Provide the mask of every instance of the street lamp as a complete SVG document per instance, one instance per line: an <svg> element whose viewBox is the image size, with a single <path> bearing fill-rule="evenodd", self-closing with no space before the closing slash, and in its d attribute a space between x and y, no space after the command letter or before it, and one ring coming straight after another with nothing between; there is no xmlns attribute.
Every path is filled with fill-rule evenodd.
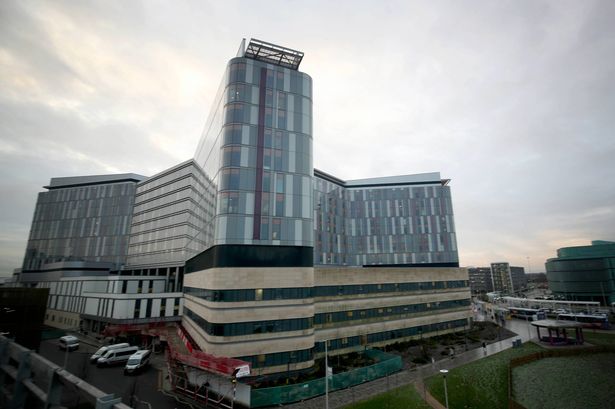
<svg viewBox="0 0 615 409"><path fill-rule="evenodd" d="M449 371L446 369L441 369L440 372L443 376L444 380L444 385L445 399L446 409L449 409L448 398L447 389L447 385L446 376Z"/></svg>
<svg viewBox="0 0 615 409"><path fill-rule="evenodd" d="M328 355L328 349L327 345L328 341L326 340L324 341L325 351L325 397L326 409L329 409L328 392L329 376Z"/></svg>

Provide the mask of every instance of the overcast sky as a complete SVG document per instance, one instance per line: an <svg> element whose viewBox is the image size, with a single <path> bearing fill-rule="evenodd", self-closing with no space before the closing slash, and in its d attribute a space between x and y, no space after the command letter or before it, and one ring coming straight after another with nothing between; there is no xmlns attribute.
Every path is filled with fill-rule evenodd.
<svg viewBox="0 0 615 409"><path fill-rule="evenodd" d="M538 272L559 247L588 244L592 239L615 239L615 1L264 1L4 1L0 2L0 264L0 276L21 265L37 194L51 177L128 172L150 175L192 157L228 58L234 57L242 38L256 38L303 51L305 56L300 68L314 79L314 166L343 179L349 179L438 171L451 182L461 266L482 265L505 260Z"/></svg>

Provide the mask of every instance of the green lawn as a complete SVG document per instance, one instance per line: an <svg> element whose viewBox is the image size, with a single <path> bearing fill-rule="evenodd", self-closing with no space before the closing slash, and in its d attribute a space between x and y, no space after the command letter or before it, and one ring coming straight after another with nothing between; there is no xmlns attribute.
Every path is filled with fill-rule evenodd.
<svg viewBox="0 0 615 409"><path fill-rule="evenodd" d="M410 384L390 391L367 400L346 406L344 409L419 409L432 409L420 396L412 384Z"/></svg>
<svg viewBox="0 0 615 409"><path fill-rule="evenodd" d="M615 377L615 353L598 353L600 354L570 357L547 358L514 368L513 373L513 395L518 402L529 409L602 409L608 406L607 402L615 403L615 390L612 385Z"/></svg>
<svg viewBox="0 0 615 409"><path fill-rule="evenodd" d="M584 330L583 333L585 340L589 343L595 345L615 345L615 334L603 333L594 333L589 330Z"/></svg>
<svg viewBox="0 0 615 409"><path fill-rule="evenodd" d="M508 397L507 370L510 359L536 352L544 349L532 343L526 343L520 348L512 348L491 356L451 370L447 377L447 382L449 402L449 406L453 408L492 409L506 409L508 405ZM426 383L430 392L435 398L444 403L444 392L443 379L440 374L427 379Z"/></svg>

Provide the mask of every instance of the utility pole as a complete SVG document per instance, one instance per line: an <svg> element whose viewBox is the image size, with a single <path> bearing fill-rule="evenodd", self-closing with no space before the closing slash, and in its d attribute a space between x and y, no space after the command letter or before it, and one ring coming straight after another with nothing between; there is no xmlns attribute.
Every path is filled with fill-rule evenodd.
<svg viewBox="0 0 615 409"><path fill-rule="evenodd" d="M446 369L441 369L440 372L443 376L444 380L444 387L445 397L446 409L449 409L448 397L447 388L447 383L446 376L448 372L448 370Z"/></svg>
<svg viewBox="0 0 615 409"><path fill-rule="evenodd" d="M324 409L329 409L328 392L329 375L328 358L328 353L327 340L324 341L325 345L325 396L326 408Z"/></svg>

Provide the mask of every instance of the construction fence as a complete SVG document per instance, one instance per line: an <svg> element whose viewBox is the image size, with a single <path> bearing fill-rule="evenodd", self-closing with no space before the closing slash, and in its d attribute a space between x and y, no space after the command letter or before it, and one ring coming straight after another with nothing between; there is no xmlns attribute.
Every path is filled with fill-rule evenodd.
<svg viewBox="0 0 615 409"><path fill-rule="evenodd" d="M335 374L329 377L328 391L333 391L346 388L386 376L396 372L402 369L402 361L400 356L385 353L381 351L369 349L363 352L366 356L376 361L375 364L365 367L354 369L346 372ZM291 403L312 398L316 396L325 394L325 378L321 378L310 381L297 384L251 390L250 408L253 408Z"/></svg>

